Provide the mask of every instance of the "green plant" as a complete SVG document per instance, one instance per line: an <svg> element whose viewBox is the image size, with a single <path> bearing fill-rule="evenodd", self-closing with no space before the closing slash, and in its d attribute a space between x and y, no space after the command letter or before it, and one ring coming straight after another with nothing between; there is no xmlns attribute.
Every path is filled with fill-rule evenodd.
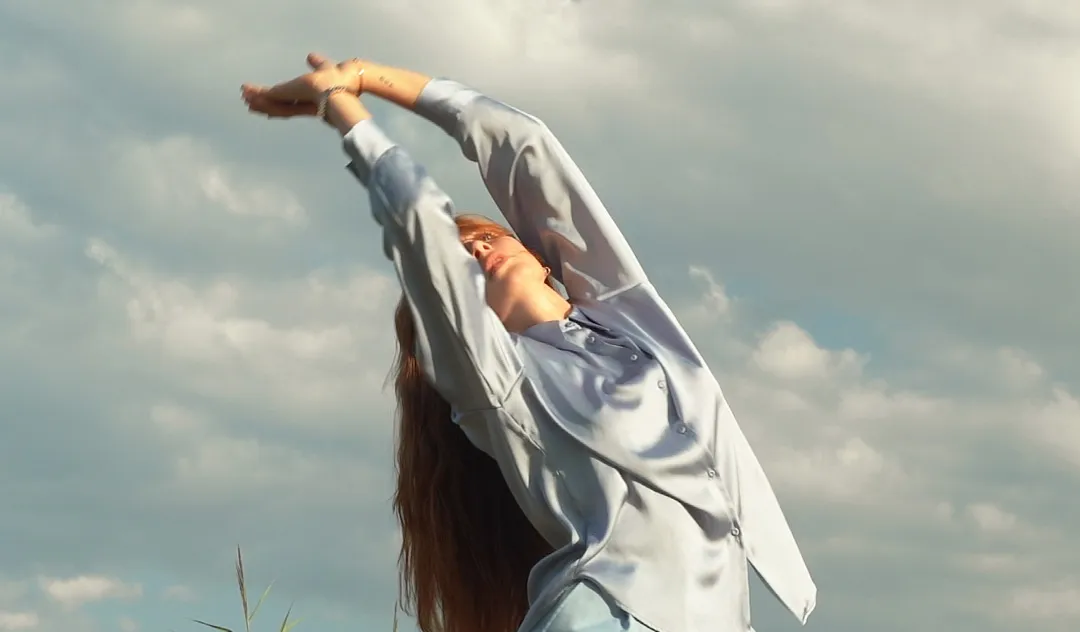
<svg viewBox="0 0 1080 632"><path fill-rule="evenodd" d="M259 609L273 586L273 582L268 586L250 611L241 550L238 545L235 565L237 581L240 593L242 610L244 618L244 632L251 632L251 624ZM291 604L282 622L278 632L290 632L300 620L290 620L292 606ZM235 632L231 629L196 619L192 621L208 628L222 632ZM401 609L399 601L395 603L392 632L399 632L398 614Z"/></svg>
<svg viewBox="0 0 1080 632"><path fill-rule="evenodd" d="M244 632L251 632L251 625L258 611L271 590L273 583L268 586L255 604L254 608L249 610L249 603L241 551L238 545L236 563L236 574L241 600L242 610L244 618ZM290 632L300 620L290 620L292 606L291 604L280 626L279 632ZM220 632L234 632L230 628L205 622L194 618L193 622Z"/></svg>

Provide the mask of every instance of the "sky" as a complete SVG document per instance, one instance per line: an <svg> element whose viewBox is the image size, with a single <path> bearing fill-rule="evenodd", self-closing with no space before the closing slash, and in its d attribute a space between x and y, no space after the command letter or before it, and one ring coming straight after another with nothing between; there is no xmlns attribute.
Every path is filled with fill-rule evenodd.
<svg viewBox="0 0 1080 632"><path fill-rule="evenodd" d="M0 590L0 632L189 631L194 617L233 627L241 624L232 566L241 545L253 592L275 581L257 624L269 631L292 603L301 631L391 630L398 538L391 512L393 403L385 382L392 357L391 311L399 292L363 189L348 172L338 136L316 121L270 121L247 114L238 96L241 82L271 83L303 72L306 52L372 59L462 81L544 119L590 178L661 292L704 353L773 482L820 590L808 632L1080 630L1080 439L1080 4L1072 0L666 0L412 0L285 2L278 0L0 0ZM462 210L496 214L476 172L439 128L383 104L369 102L383 128L421 160ZM799 625L755 582L752 607L758 632L794 631Z"/></svg>

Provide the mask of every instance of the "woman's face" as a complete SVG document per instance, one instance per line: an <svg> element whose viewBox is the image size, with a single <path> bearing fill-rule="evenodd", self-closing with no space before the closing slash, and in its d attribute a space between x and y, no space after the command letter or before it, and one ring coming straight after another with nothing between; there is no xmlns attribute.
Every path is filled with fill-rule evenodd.
<svg viewBox="0 0 1080 632"><path fill-rule="evenodd" d="M463 242L465 247L478 261L486 279L486 298L489 305L503 320L511 311L516 301L529 300L530 295L537 290L539 285L545 285L548 272L536 257L512 236L487 233Z"/></svg>

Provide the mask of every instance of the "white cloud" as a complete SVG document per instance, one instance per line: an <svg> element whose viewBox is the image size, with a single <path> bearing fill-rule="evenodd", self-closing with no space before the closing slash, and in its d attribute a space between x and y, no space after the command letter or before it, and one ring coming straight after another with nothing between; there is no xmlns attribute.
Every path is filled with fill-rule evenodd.
<svg viewBox="0 0 1080 632"><path fill-rule="evenodd" d="M254 283L248 280L223 278L197 285L181 279L163 279L151 271L133 263L103 241L91 240L86 255L103 266L122 285L102 287L102 300L124 312L132 340L167 361L169 366L206 393L275 402L301 414L353 405L358 407L380 397L383 381L390 364L372 363L371 348L390 350L390 342L383 332L390 327L390 310L397 297L396 283L386 274L364 269L319 269L299 279Z"/></svg>
<svg viewBox="0 0 1080 632"><path fill-rule="evenodd" d="M896 388L880 381L867 380L866 382L849 385L840 393L837 413L839 418L847 421L862 422L890 419L907 419L911 420L924 419L940 415L945 403L931 395Z"/></svg>
<svg viewBox="0 0 1080 632"><path fill-rule="evenodd" d="M306 451L257 439L229 436L219 432L202 436L197 444L176 448L171 467L171 480L165 484L165 491L187 499L198 499L202 502L254 494L264 498L275 496L297 497L312 493L315 488L321 489L320 496L333 490L345 491L377 478L379 474L367 463L319 456Z"/></svg>
<svg viewBox="0 0 1080 632"><path fill-rule="evenodd" d="M1033 587L1016 588L1012 593L1009 605L1014 614L1037 621L1066 624L1080 622L1080 582L1064 580L1055 584ZM1060 629L1065 630L1064 624Z"/></svg>
<svg viewBox="0 0 1080 632"><path fill-rule="evenodd" d="M955 556L960 566L974 573L990 573L1010 577L1016 577L1026 573L1030 573L1033 567L1037 568L1038 564L1019 555L1008 553L975 553Z"/></svg>
<svg viewBox="0 0 1080 632"><path fill-rule="evenodd" d="M186 602L191 602L197 600L197 595L194 589L185 585L177 584L166 588L163 595L166 599L170 600Z"/></svg>
<svg viewBox="0 0 1080 632"><path fill-rule="evenodd" d="M849 375L856 375L860 373L865 360L852 350L831 351L820 348L807 332L793 322L778 322L761 337L758 347L754 354L754 363L768 373L781 379L798 380L832 379Z"/></svg>
<svg viewBox="0 0 1080 632"><path fill-rule="evenodd" d="M1034 405L1034 410L1027 410L1033 422L1026 430L1032 433L1035 439L1042 442L1046 449L1076 466L1080 468L1080 399L1063 388L1055 387L1048 402Z"/></svg>
<svg viewBox="0 0 1080 632"><path fill-rule="evenodd" d="M130 558L209 594L194 552L221 549L224 568L235 537L218 529L177 528L177 515L212 511L296 579L296 591L344 603L351 622L366 608L334 584L392 596L393 535L388 515L390 400L381 387L391 355L389 310L398 292L377 247L356 248L353 231L377 230L368 216L334 220L332 210L365 206L345 174L331 132L308 122L273 126L245 117L235 95L235 84L298 72L309 45L337 55L361 54L469 81L545 117L560 133L672 295L685 294L686 258L702 297L677 311L701 346L782 496L817 574L838 579L831 594L838 632L878 620L882 632L909 629L912 611L926 619L957 609L958 591L980 595L968 629L1075 629L1076 584L1040 582L1076 570L1074 516L1058 501L1075 487L1058 465L1080 462L1075 354L1077 299L1066 291L1077 268L1075 159L1080 153L1080 86L1074 80L1079 5L1071 0L841 1L820 6L797 0L728 3L412 1L393 3L260 4L260 29L250 27L252 3L110 1L85 12L59 1L39 0L0 8L0 23L29 26L0 34L0 69L13 79L0 120L0 170L18 193L0 202L0 391L16 412L0 426L0 467L14 494L35 504L0 526L0 538L25 542L27 567L66 568L76 556L91 569ZM456 165L446 185L485 201L474 171L438 133L391 114L387 127L433 166ZM94 268L78 252L27 253L23 247L50 232L87 245ZM178 546L137 551L104 512ZM60 620L41 610L41 630L91 630L75 610ZM24 584L15 583L0 609L29 613ZM80 537L29 526L38 518L87 529ZM1011 604L1013 620L979 619L996 604ZM859 560L858 582L838 569L845 559ZM859 590L891 581L888 600ZM71 502L61 489L86 497L92 484L94 504ZM77 454L54 439L57 433L76 436ZM821 323L826 308L855 324ZM355 564L357 551L373 552L379 563ZM84 548L96 528L101 551ZM53 42L81 51L77 61Z"/></svg>
<svg viewBox="0 0 1080 632"><path fill-rule="evenodd" d="M955 515L955 507L949 501L939 501L934 508L934 515L940 522L947 523L952 521Z"/></svg>
<svg viewBox="0 0 1080 632"><path fill-rule="evenodd" d="M238 175L236 167L224 164L208 143L185 136L174 136L154 141L130 140L118 143L111 151L115 154L114 177L118 188L133 196L145 214L154 213L159 220L177 224L205 221L216 213L225 213L244 218L275 220L294 227L306 225L309 215L294 193L281 186L255 177Z"/></svg>
<svg viewBox="0 0 1080 632"><path fill-rule="evenodd" d="M962 376L966 376L988 387L1006 389L1012 392L1022 392L1041 386L1048 377L1046 370L1030 352L1010 346L992 347L977 347L954 340L948 342L940 341L936 344L926 346L922 351L925 355L926 364L936 364L935 370L943 370Z"/></svg>
<svg viewBox="0 0 1080 632"><path fill-rule="evenodd" d="M99 240L91 240L87 248L87 256L100 264L126 284L132 294L126 305L127 316L134 335L139 340L159 343L167 355L200 363L223 363L240 356L265 367L288 361L350 360L356 351L354 326L342 318L349 316L363 317L386 305L391 293L390 279L384 274L359 271L344 279L334 279L328 272L316 272L284 289L278 284L264 288L222 280L199 289L182 280L159 280L152 273L132 264L109 245ZM333 309L322 317L337 321L320 326L276 326L259 317L240 314L246 303L259 302L266 297L248 295L267 292L280 293L278 298L300 301L301 305L291 304L286 311L315 308L325 305Z"/></svg>
<svg viewBox="0 0 1080 632"><path fill-rule="evenodd" d="M723 321L729 320L732 316L733 305L731 299L723 285L717 281L709 270L701 266L694 265L689 268L689 276L705 284L706 290L702 298L700 306L704 316Z"/></svg>
<svg viewBox="0 0 1080 632"><path fill-rule="evenodd" d="M191 411L171 403L162 403L154 406L150 412L150 421L165 435L180 437L188 437L204 432L209 424L207 420ZM183 586L178 586L176 590L181 590Z"/></svg>
<svg viewBox="0 0 1080 632"><path fill-rule="evenodd" d="M76 608L84 604L106 600L132 600L142 597L143 591L140 583L126 583L116 579L97 575L83 575L66 579L42 578L39 581L41 587L50 598L67 608Z"/></svg>
<svg viewBox="0 0 1080 632"><path fill-rule="evenodd" d="M808 449L775 449L770 451L769 474L781 486L833 502L884 500L886 490L895 491L898 485L906 483L905 476L898 464L890 462L884 454L859 437L850 437L838 445Z"/></svg>
<svg viewBox="0 0 1080 632"><path fill-rule="evenodd" d="M14 194L3 192L0 186L0 239L13 242L39 240L53 233L53 227L41 224L34 220L28 207Z"/></svg>
<svg viewBox="0 0 1080 632"><path fill-rule="evenodd" d="M992 503L975 503L967 506L967 513L981 531L996 534L1006 534L1013 531L1017 527L1018 521L1017 516Z"/></svg>
<svg viewBox="0 0 1080 632"><path fill-rule="evenodd" d="M900 497L921 506L943 526L955 525L956 508L943 497L928 467L953 467L959 458L972 458L961 443L986 432L1017 438L1022 449L1036 455L1045 450L1072 455L1071 431L1080 425L1076 398L1063 389L1051 389L1051 376L1023 350L1011 348L987 349L957 346L925 357L935 369L934 380L927 382L923 373L898 373L888 379L869 370L866 357L852 349L835 350L820 346L806 330L785 319L764 326L765 334L755 334L737 317L723 323L723 335L738 338L721 347L707 347L707 361L719 369L720 384L776 483L804 498L814 495L831 501L891 505ZM961 504L964 518L982 533L1001 534L1023 529L1027 535L1046 534L1051 526L1026 524L994 501ZM710 280L696 302L680 306L679 315L688 314L694 339L708 340L716 335L713 322L701 317L715 301L719 284L705 268L696 268L691 275ZM975 372L988 378L981 383L996 387L1008 382L1016 387L1000 391L947 392L937 386Z"/></svg>
<svg viewBox="0 0 1080 632"><path fill-rule="evenodd" d="M624 20L633 20L637 13L633 2L606 3L570 2L563 0L542 0L527 3L487 0L465 3L448 3L431 0L410 0L381 6L383 14L395 28L405 28L414 33L418 41L437 44L440 61L428 62L471 69L505 85L516 84L518 92L530 94L536 99L573 106L582 92L643 90L644 86L637 79L643 73L640 57L629 46L619 46L604 36ZM456 27L450 32L439 27L452 22ZM417 14L428 16L419 23L414 19ZM558 84L559 90L547 89ZM494 58L501 63L490 64Z"/></svg>
<svg viewBox="0 0 1080 632"><path fill-rule="evenodd" d="M40 622L39 614L32 612L12 612L0 611L0 631L7 632L16 632L24 630L31 630L37 628Z"/></svg>

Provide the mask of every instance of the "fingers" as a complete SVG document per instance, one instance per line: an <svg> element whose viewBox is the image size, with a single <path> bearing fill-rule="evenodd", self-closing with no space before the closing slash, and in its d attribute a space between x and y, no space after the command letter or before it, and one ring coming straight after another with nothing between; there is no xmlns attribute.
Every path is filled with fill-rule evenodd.
<svg viewBox="0 0 1080 632"><path fill-rule="evenodd" d="M310 67L315 70L319 70L334 64L326 57L318 53L312 52L307 55L307 62Z"/></svg>
<svg viewBox="0 0 1080 632"><path fill-rule="evenodd" d="M316 114L317 109L316 104L327 82L335 79L322 71L327 71L332 75L336 72L334 63L324 55L313 52L307 56L306 62L314 71L268 87L254 84L243 84L241 88L242 96L251 111L261 113L271 117L289 117Z"/></svg>
<svg viewBox="0 0 1080 632"><path fill-rule="evenodd" d="M261 95L277 101L290 101L294 100L307 101L313 100L317 96L305 74L295 78L270 87L252 86L247 86L248 92Z"/></svg>
<svg viewBox="0 0 1080 632"><path fill-rule="evenodd" d="M317 112L317 104L309 102L303 102L281 101L268 98L263 94L248 93L244 98L250 112L263 114L270 118L289 118L299 116L314 116Z"/></svg>

